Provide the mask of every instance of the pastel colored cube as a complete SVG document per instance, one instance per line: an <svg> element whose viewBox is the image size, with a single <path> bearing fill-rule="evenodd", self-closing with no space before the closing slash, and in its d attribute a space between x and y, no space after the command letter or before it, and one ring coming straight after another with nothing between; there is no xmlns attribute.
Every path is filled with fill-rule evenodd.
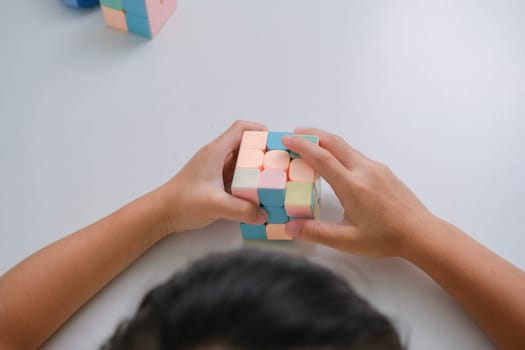
<svg viewBox="0 0 525 350"><path fill-rule="evenodd" d="M241 148L238 154L236 168L262 169L263 165L264 154L263 151L256 149L243 149Z"/></svg>
<svg viewBox="0 0 525 350"><path fill-rule="evenodd" d="M288 151L288 147L287 149L282 143L282 136L287 135L293 135L293 133L289 132L269 132L267 142L267 146L266 146L268 150L281 150Z"/></svg>
<svg viewBox="0 0 525 350"><path fill-rule="evenodd" d="M175 10L176 6L176 0L100 0L102 7L120 11L124 14L124 23L120 15L120 22L116 22L113 14L104 10L104 16L106 23L109 27L127 31L133 33L149 38L151 38L156 35Z"/></svg>
<svg viewBox="0 0 525 350"><path fill-rule="evenodd" d="M313 167L312 167L303 159L298 158L292 160L289 167L289 177L290 181L299 182L312 182L316 181L317 176L316 172Z"/></svg>
<svg viewBox="0 0 525 350"><path fill-rule="evenodd" d="M318 136L314 135L309 135L297 134L292 135L295 137L299 137L307 140L317 145L319 145L319 140ZM291 156L291 158L300 158L300 155L292 151L290 154Z"/></svg>
<svg viewBox="0 0 525 350"><path fill-rule="evenodd" d="M286 233L285 228L285 224L267 224L266 227L266 231L267 239L270 240L292 240L293 238L287 234Z"/></svg>
<svg viewBox="0 0 525 350"><path fill-rule="evenodd" d="M288 182L286 186L285 206L286 212L289 217L300 217L304 218L309 217L313 217L316 200L316 192L314 183L310 182Z"/></svg>
<svg viewBox="0 0 525 350"><path fill-rule="evenodd" d="M241 224L242 237L246 240L291 240L285 231L285 223L294 219L312 219L319 218L319 177L315 170L296 154L293 160L291 154L282 144L282 136L294 134L285 132L245 131L242 136L235 169L231 187L232 194L262 206L268 214L267 222L262 225ZM314 143L318 143L318 137L313 135L296 135L305 138Z"/></svg>
<svg viewBox="0 0 525 350"><path fill-rule="evenodd" d="M121 9L116 9L104 6L101 6L102 12L107 26L119 30L124 31L128 31L128 29L125 12Z"/></svg>
<svg viewBox="0 0 525 350"><path fill-rule="evenodd" d="M265 224L259 225L252 225L244 223L241 223L240 226L243 239L248 240L266 240L267 238L266 229L266 225Z"/></svg>
<svg viewBox="0 0 525 350"><path fill-rule="evenodd" d="M290 155L287 151L279 150L272 150L268 151L264 154L263 165L263 169L277 169L288 170L290 162Z"/></svg>
<svg viewBox="0 0 525 350"><path fill-rule="evenodd" d="M255 149L259 150L264 151L266 150L266 146L268 135L268 131L245 131L242 136L240 147L240 149Z"/></svg>
<svg viewBox="0 0 525 350"><path fill-rule="evenodd" d="M258 184L258 192L259 202L264 206L271 206L276 207L284 205L285 195L285 190L287 182L287 176L285 171L280 169L265 169L260 173Z"/></svg>
<svg viewBox="0 0 525 350"><path fill-rule="evenodd" d="M232 194L236 196L247 200L258 205L259 205L258 190L258 184L260 172L258 169L248 169L236 168L233 177L231 186L231 190Z"/></svg>
<svg viewBox="0 0 525 350"><path fill-rule="evenodd" d="M283 224L290 220L289 219L285 209L283 205L279 207L264 207L268 215L267 223L272 224Z"/></svg>

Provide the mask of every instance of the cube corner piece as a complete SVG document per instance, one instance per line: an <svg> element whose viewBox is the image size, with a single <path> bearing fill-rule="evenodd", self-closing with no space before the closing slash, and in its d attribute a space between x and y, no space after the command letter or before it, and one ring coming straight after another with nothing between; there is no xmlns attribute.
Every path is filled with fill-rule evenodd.
<svg viewBox="0 0 525 350"><path fill-rule="evenodd" d="M260 150L264 152L266 150L266 146L268 135L268 131L244 131L241 138L240 149L253 149Z"/></svg>
<svg viewBox="0 0 525 350"><path fill-rule="evenodd" d="M312 218L314 216L316 200L316 190L313 182L288 182L286 187L285 204L286 213L290 217Z"/></svg>

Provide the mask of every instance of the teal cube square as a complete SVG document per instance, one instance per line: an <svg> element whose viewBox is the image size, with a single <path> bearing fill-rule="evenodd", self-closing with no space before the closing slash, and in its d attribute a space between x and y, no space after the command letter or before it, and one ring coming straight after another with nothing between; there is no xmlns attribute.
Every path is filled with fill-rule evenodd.
<svg viewBox="0 0 525 350"><path fill-rule="evenodd" d="M241 222L240 226L243 239L248 240L267 240L266 230L266 226L265 224L259 225L254 225L242 223Z"/></svg>
<svg viewBox="0 0 525 350"><path fill-rule="evenodd" d="M268 215L267 223L274 224L283 224L289 221L289 219L286 213L286 211L284 207L264 207Z"/></svg>
<svg viewBox="0 0 525 350"><path fill-rule="evenodd" d="M259 201L262 206L277 207L284 206L285 194L285 189L274 189L262 188L258 188L258 193Z"/></svg>
<svg viewBox="0 0 525 350"><path fill-rule="evenodd" d="M289 149L285 147L282 143L282 136L287 135L293 135L293 133L289 132L270 132L268 133L267 144L267 150L280 150L289 151Z"/></svg>
<svg viewBox="0 0 525 350"><path fill-rule="evenodd" d="M124 8L122 1L123 0L100 0L100 5L108 7L119 10L125 9Z"/></svg>
<svg viewBox="0 0 525 350"><path fill-rule="evenodd" d="M145 0L122 0L122 5L126 13L130 13L136 16L146 17L147 18L148 16L146 7L145 2Z"/></svg>
<svg viewBox="0 0 525 350"><path fill-rule="evenodd" d="M128 31L151 39L151 33L149 23L147 18L130 13L126 13L126 20L128 27Z"/></svg>

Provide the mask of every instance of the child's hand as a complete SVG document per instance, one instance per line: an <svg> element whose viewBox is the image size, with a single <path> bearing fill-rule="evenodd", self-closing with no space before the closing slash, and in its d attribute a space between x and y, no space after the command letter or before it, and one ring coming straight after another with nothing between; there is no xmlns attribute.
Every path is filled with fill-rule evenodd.
<svg viewBox="0 0 525 350"><path fill-rule="evenodd" d="M301 220L288 223L286 228L288 233L298 238L321 243L352 253L373 256L394 256L403 254L404 242L410 239L416 239L426 225L436 220L433 216L407 187L384 165L368 158L351 147L341 137L316 129L298 129L295 133L319 135L320 147L301 138L283 137L283 144L300 155L315 168L318 172L333 188L344 209L344 217L341 223L336 224L315 220Z"/></svg>
<svg viewBox="0 0 525 350"><path fill-rule="evenodd" d="M228 193L232 178L236 159L236 153L240 145L242 133L247 130L267 130L263 125L242 121L236 121L233 125L215 140L201 148L176 176L157 190L161 193L162 202L166 212L170 233L181 232L206 226L219 219L227 219L249 223L261 224L266 221L267 213L251 202L235 197Z"/></svg>

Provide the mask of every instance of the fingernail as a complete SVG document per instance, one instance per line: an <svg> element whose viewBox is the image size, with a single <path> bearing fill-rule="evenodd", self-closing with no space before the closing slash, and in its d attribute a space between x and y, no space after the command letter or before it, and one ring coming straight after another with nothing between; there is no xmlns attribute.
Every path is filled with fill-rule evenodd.
<svg viewBox="0 0 525 350"><path fill-rule="evenodd" d="M296 237L298 234L300 227L297 223L295 223L292 221L291 221L287 223L285 227L285 231L288 235L292 237Z"/></svg>
<svg viewBox="0 0 525 350"><path fill-rule="evenodd" d="M290 135L283 135L282 138L282 142L285 143L289 143L292 139L293 137Z"/></svg>
<svg viewBox="0 0 525 350"><path fill-rule="evenodd" d="M259 208L257 213L256 222L254 223L258 224L262 224L266 222L268 217L268 216L265 210L261 208Z"/></svg>

